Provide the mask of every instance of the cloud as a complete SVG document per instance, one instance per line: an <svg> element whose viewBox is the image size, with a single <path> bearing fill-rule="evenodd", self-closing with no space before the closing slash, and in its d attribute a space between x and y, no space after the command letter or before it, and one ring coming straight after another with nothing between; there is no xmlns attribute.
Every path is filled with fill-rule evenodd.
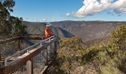
<svg viewBox="0 0 126 74"><path fill-rule="evenodd" d="M94 14L102 12L108 9L110 9L110 11L112 11L116 13L119 13L126 14L126 0L115 0L117 1L111 0L84 0L83 3L84 5L77 11L73 13L72 12L73 16L81 18L92 15L94 15Z"/></svg>
<svg viewBox="0 0 126 74"><path fill-rule="evenodd" d="M66 13L66 16L70 16L70 13Z"/></svg>
<svg viewBox="0 0 126 74"><path fill-rule="evenodd" d="M46 19L42 19L43 22L46 22L48 20Z"/></svg>
<svg viewBox="0 0 126 74"><path fill-rule="evenodd" d="M39 20L37 18L33 18L34 22L35 21Z"/></svg>
<svg viewBox="0 0 126 74"><path fill-rule="evenodd" d="M119 13L126 14L126 0L119 0L111 4L110 8L113 9L114 12Z"/></svg>

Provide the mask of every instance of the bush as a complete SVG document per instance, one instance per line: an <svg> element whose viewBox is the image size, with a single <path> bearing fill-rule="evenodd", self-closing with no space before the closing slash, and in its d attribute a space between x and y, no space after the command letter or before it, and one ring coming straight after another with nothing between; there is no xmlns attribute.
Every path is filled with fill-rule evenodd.
<svg viewBox="0 0 126 74"><path fill-rule="evenodd" d="M74 72L74 70L78 71L78 68L80 68L84 71L80 71L79 74L84 73L86 74L87 71L84 70L89 70L97 74L113 74L111 73L118 74L124 74L126 73L125 69L126 69L125 65L126 53L122 50L121 50L124 45L126 38L126 26L124 25L122 25L118 27L111 33L111 41L108 43L98 43L89 47L90 48L85 48L83 44L82 39L79 37L68 38L64 38L60 40L60 50L58 50L58 54L56 60L54 61L58 62L52 65L58 69L55 73L59 72L57 73L63 72L60 74L75 74L78 72ZM90 69L87 69L88 68Z"/></svg>

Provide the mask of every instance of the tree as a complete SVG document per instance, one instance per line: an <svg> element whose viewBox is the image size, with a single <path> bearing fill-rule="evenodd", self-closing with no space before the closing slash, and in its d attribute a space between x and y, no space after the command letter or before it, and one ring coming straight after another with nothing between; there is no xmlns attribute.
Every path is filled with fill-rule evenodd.
<svg viewBox="0 0 126 74"><path fill-rule="evenodd" d="M26 26L22 24L22 20L24 20L22 18L12 17L11 16L11 20L9 21L11 21L13 25L12 26L11 35L16 36L23 36L27 33L25 29L26 27Z"/></svg>
<svg viewBox="0 0 126 74"><path fill-rule="evenodd" d="M15 1L13 0L1 0L0 3L0 35L3 39L4 36L4 38L8 37L12 36L10 37L15 36L21 36L26 33L25 28L27 28L23 25L22 24L22 18L15 17L10 15L10 12L13 12L13 9L12 9L15 5Z"/></svg>
<svg viewBox="0 0 126 74"><path fill-rule="evenodd" d="M121 25L115 29L111 34L111 38L113 42L119 45L119 48L122 48L120 49L124 48L124 47L126 43L126 25Z"/></svg>
<svg viewBox="0 0 126 74"><path fill-rule="evenodd" d="M9 21L11 16L10 17L10 12L13 12L12 8L14 7L15 3L13 0L1 0L0 3L0 35L4 36L9 34L11 30L11 22Z"/></svg>

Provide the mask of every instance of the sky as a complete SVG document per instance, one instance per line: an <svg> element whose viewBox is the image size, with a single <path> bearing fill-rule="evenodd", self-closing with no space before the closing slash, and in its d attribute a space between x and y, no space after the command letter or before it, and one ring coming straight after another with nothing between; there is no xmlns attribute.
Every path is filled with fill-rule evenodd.
<svg viewBox="0 0 126 74"><path fill-rule="evenodd" d="M17 17L22 17L24 21L41 22L45 22L62 21L68 20L79 21L94 21L98 20L107 21L126 21L126 0L15 0L16 3L14 9L13 7L14 12L10 14Z"/></svg>

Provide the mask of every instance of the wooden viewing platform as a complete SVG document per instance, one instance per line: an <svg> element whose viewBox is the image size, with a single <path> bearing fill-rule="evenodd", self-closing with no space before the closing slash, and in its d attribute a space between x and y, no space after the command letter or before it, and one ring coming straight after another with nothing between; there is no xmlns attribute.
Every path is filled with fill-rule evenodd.
<svg viewBox="0 0 126 74"><path fill-rule="evenodd" d="M49 67L52 61L56 56L57 46L56 41L57 43L55 36L53 36L47 39L43 40L42 39L41 37L18 37L2 40L0 40L0 44L2 44L16 40L17 42L18 40L17 46L18 44L18 51L12 55L8 57L7 57L2 61L1 57L2 57L0 53L0 61L4 62L3 63L2 67L1 65L0 68L0 74L10 74L14 72L18 69L23 65L25 64L26 66L26 73L29 74L34 74L33 71L33 58L39 54L43 51L44 51L45 57L46 58L42 58L46 60L45 64L46 62L46 64L44 68L42 68L44 69L40 71L39 74L43 74L46 73L47 68ZM34 45L28 47L21 50L21 40L24 39L36 40L40 40L39 42L34 44Z"/></svg>

